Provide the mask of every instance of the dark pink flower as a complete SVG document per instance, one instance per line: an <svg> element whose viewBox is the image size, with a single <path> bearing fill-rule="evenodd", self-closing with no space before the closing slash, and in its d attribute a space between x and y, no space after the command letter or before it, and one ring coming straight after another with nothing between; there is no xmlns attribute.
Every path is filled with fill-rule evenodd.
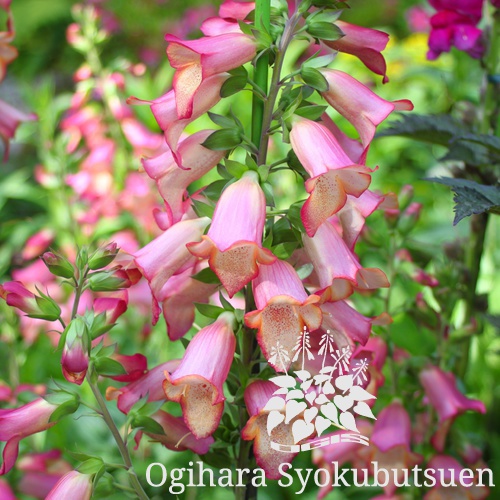
<svg viewBox="0 0 500 500"><path fill-rule="evenodd" d="M18 110L0 99L0 139L3 141L5 150L4 155L4 161L8 158L9 150L9 140L14 137L17 127L23 122L35 120L38 118L34 113L26 113ZM2 71L2 65L0 60L0 71Z"/></svg>

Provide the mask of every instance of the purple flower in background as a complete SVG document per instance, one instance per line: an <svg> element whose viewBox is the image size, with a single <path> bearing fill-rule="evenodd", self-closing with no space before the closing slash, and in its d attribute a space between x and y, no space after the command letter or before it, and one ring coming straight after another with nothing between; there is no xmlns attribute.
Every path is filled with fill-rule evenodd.
<svg viewBox="0 0 500 500"><path fill-rule="evenodd" d="M438 12L430 18L431 30L429 37L429 50L426 57L430 60L435 60L444 52L449 52L452 46L466 52L473 58L481 58L484 53L485 48L482 39L482 30L476 26L481 18L483 4L483 0L429 0L431 4Z"/></svg>

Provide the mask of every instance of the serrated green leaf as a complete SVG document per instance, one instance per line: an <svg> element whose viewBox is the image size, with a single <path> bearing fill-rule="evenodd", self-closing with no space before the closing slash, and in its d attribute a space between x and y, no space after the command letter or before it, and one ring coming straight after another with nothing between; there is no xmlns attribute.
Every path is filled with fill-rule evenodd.
<svg viewBox="0 0 500 500"><path fill-rule="evenodd" d="M208 149L216 151L220 151L232 149L240 144L242 141L241 135L238 129L234 128L223 128L225 129L218 130L213 133L204 141L202 145Z"/></svg>
<svg viewBox="0 0 500 500"><path fill-rule="evenodd" d="M326 79L317 69L309 67L303 67L301 70L301 76L305 83L309 86L315 89L320 92L324 92L328 91L329 85Z"/></svg>
<svg viewBox="0 0 500 500"><path fill-rule="evenodd" d="M336 25L330 22L320 21L316 22L311 22L307 27L307 32L313 37L321 40L334 41L338 40L345 35L340 28Z"/></svg>
<svg viewBox="0 0 500 500"><path fill-rule="evenodd" d="M246 75L244 76L233 76L229 78L225 81L221 87L220 91L220 95L223 99L239 92L245 88L247 84L248 80Z"/></svg>
<svg viewBox="0 0 500 500"><path fill-rule="evenodd" d="M455 194L454 199L456 204L454 208L455 213L454 226L464 218L473 214L480 214L485 212L500 213L500 188L497 186L482 185L473 181L464 179L444 178L430 178L426 180L443 184L451 187Z"/></svg>
<svg viewBox="0 0 500 500"><path fill-rule="evenodd" d="M195 303L195 306L198 311L204 316L213 319L217 319L219 315L226 311L223 308L209 304Z"/></svg>
<svg viewBox="0 0 500 500"><path fill-rule="evenodd" d="M210 284L220 284L220 280L219 279L213 270L208 267L207 267L196 274L192 276L192 278L203 283Z"/></svg>

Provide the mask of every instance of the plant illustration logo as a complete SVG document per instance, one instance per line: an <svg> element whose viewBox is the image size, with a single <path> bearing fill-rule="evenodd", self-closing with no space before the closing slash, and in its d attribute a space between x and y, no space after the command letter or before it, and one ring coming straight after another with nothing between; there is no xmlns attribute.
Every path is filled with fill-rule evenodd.
<svg viewBox="0 0 500 500"><path fill-rule="evenodd" d="M289 374L286 368L291 356L279 341L272 349L271 362L282 366L285 375L280 375L270 379L278 388L264 407L264 411L268 411L267 428L272 449L283 452L295 453L342 442L353 442L365 445L369 445L369 438L359 432L355 419L355 414L372 419L376 419L367 401L377 399L362 387L368 380L367 372L368 368L368 359L352 359L352 351L350 347L337 348L328 329L321 337L318 355L322 357L321 367L318 374L313 376L305 367L306 359L313 362L316 358L311 351L309 333L304 326L304 330L293 349L294 353L291 362L295 363L301 358L301 369L293 372L295 377ZM282 425L291 426L292 445L275 442L273 431ZM332 425L347 432L320 437Z"/></svg>

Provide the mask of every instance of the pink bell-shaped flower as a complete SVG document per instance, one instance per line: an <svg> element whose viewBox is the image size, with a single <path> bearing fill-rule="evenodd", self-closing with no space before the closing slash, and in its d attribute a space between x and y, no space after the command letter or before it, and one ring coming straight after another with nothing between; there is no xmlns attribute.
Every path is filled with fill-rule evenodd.
<svg viewBox="0 0 500 500"><path fill-rule="evenodd" d="M75 470L73 470L63 476L49 493L45 500L66 500L70 498L73 500L90 500L93 487L93 475L89 474L83 474Z"/></svg>

